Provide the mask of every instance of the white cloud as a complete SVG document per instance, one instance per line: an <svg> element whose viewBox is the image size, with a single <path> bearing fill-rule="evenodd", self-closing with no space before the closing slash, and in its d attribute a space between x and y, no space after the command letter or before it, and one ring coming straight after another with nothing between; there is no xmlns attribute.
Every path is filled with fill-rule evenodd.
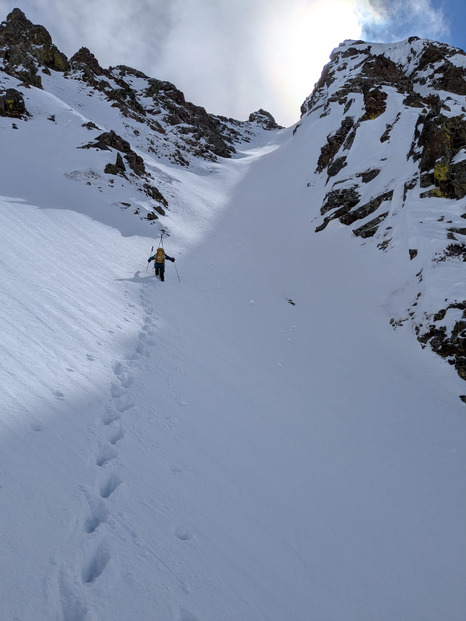
<svg viewBox="0 0 466 621"><path fill-rule="evenodd" d="M430 38L441 38L447 30L443 14L432 6L431 0L108 0L14 0L0 0L1 19L18 4L30 20L45 26L60 49L70 56L82 46L89 47L103 66L126 64L141 70L153 77L171 81L185 93L186 98L214 113L245 119L253 111L261 107L268 109L280 123L288 125L298 120L300 103L309 95L332 51L343 39L360 38L385 41L404 38L413 34Z"/></svg>
<svg viewBox="0 0 466 621"><path fill-rule="evenodd" d="M358 9L363 29L363 39L387 42L397 40L401 40L414 35L424 38L442 40L449 35L449 26L443 10L433 6L432 0L359 0Z"/></svg>

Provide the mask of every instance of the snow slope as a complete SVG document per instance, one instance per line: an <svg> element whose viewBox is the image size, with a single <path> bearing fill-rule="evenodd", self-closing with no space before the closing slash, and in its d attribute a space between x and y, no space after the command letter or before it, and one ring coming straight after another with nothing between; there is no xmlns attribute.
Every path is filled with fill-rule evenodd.
<svg viewBox="0 0 466 621"><path fill-rule="evenodd" d="M117 189L101 179L88 186L69 177L103 154L80 151L83 121L92 117L71 98L53 100L63 115L54 136L39 100L48 94L31 91L28 103L35 116L16 130L3 118L0 125L10 157L2 163L0 208L1 348L0 484L2 557L0 568L0 618L25 621L211 621L224 620L460 621L464 620L466 565L466 426L464 405L458 398L465 385L443 359L420 347L410 330L393 330L388 323L391 306L396 303L397 257L353 237L337 222L317 235L312 221L321 204L311 205L305 180L320 148L312 123L304 124L294 137L291 129L259 138L233 160L206 164L201 173L153 161L174 192L165 249L178 260L167 264L165 284L155 279L146 261L160 229L116 206L117 201L134 200L130 183Z"/></svg>

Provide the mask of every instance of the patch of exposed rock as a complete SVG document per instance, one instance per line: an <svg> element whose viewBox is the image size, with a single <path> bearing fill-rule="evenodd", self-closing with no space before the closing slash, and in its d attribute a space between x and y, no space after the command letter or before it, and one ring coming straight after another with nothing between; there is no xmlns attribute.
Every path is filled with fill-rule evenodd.
<svg viewBox="0 0 466 621"><path fill-rule="evenodd" d="M251 113L248 119L250 123L256 123L260 125L263 129L270 130L283 129L283 127L277 124L272 114L260 108L258 111Z"/></svg>
<svg viewBox="0 0 466 621"><path fill-rule="evenodd" d="M69 62L71 67L76 70L81 70L85 73L87 78L90 79L96 76L100 76L104 74L104 69L100 65L94 54L92 54L88 48L83 47L71 57Z"/></svg>
<svg viewBox="0 0 466 621"><path fill-rule="evenodd" d="M415 159L420 159L419 167L423 177L423 187L434 185L434 189L422 195L461 199L466 195L466 160L454 161L455 157L461 150L466 148L466 123L464 115L460 116L448 117L442 114L436 107L427 114L419 117L416 127L415 140L415 145L418 149L413 148L412 155Z"/></svg>
<svg viewBox="0 0 466 621"><path fill-rule="evenodd" d="M349 116L344 118L339 129L335 132L332 133L327 136L327 143L322 146L317 165L316 172L321 173L325 168L329 168L334 163L336 155L343 146L349 133L354 128L354 118ZM329 170L329 176L334 176L336 172L332 174ZM343 167L342 165L339 169Z"/></svg>
<svg viewBox="0 0 466 621"><path fill-rule="evenodd" d="M130 143L117 134L113 131L103 133L98 136L95 141L87 144L81 147L87 149L94 148L102 150L109 150L114 149L125 154L125 158L130 167L137 176L141 176L146 174L143 158L134 152L131 148ZM124 171L124 164L120 155L120 162L117 156L117 161L112 169L116 171L109 174L118 174ZM107 166L105 172L112 170Z"/></svg>
<svg viewBox="0 0 466 621"><path fill-rule="evenodd" d="M22 93L14 89L7 89L5 93L0 95L0 116L15 118L24 118L30 115L29 114L25 105Z"/></svg>
<svg viewBox="0 0 466 621"><path fill-rule="evenodd" d="M450 304L445 308L440 310L431 317L431 323L426 327L421 325L416 327L417 337L423 346L429 345L433 351L444 358L455 367L458 374L462 379L466 380L466 300ZM461 319L455 322L452 329L448 331L446 327L441 324L450 309L456 309L462 311Z"/></svg>

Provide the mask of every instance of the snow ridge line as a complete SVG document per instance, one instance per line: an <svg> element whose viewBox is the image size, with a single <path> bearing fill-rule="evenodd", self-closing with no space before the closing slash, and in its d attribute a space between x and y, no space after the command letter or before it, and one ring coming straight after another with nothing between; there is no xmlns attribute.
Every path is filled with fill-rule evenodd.
<svg viewBox="0 0 466 621"><path fill-rule="evenodd" d="M153 308L145 290L142 288L140 295L141 302L144 313L135 349L113 364L114 380L110 387L110 398L105 407L96 431L97 439L97 449L94 455L95 461L95 481L93 490L85 486L80 486L84 499L82 514L75 527L71 539L73 543L72 550L80 550L77 563L70 563L65 560L62 564L59 577L59 594L61 605L61 621L98 621L98 617L92 610L88 602L91 591L96 582L104 578L107 567L111 565L112 555L112 533L117 525L118 518L113 515L118 498L117 492L124 483L119 460L118 444L125 437L124 424L124 415L136 405L130 391L134 381L134 370L140 365L141 359L147 352L147 348L151 343L154 329ZM107 576L107 580L111 582L111 576Z"/></svg>

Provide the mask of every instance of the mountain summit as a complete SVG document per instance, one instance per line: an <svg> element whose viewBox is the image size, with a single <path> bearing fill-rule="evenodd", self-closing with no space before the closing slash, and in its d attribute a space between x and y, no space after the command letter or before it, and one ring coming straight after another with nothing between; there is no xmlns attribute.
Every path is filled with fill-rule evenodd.
<svg viewBox="0 0 466 621"><path fill-rule="evenodd" d="M69 69L69 64L65 55L53 44L51 36L43 26L34 24L28 20L24 13L16 7L0 25L0 41L1 57L3 61L3 70L9 74L17 77L26 85L30 85L42 88L42 83L39 69L47 72L51 70L63 72Z"/></svg>

